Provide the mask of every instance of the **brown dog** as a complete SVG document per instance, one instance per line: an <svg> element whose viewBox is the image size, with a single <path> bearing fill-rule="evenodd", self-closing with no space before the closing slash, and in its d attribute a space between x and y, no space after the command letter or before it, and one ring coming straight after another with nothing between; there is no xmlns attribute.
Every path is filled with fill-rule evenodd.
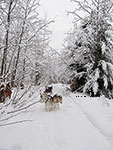
<svg viewBox="0 0 113 150"><path fill-rule="evenodd" d="M7 83L5 87L4 84L1 84L0 89L0 103L6 102L5 101L6 98L8 98L6 97L11 98L11 94L12 94L11 88L9 83Z"/></svg>

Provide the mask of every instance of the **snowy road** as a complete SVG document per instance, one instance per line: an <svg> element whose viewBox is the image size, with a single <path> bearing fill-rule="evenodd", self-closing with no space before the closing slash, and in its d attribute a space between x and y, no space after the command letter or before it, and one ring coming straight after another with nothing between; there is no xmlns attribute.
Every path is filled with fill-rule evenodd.
<svg viewBox="0 0 113 150"><path fill-rule="evenodd" d="M106 136L100 132L98 128L92 122L77 103L73 102L73 97L71 100L71 97L64 96L63 99L63 103L64 104L60 105L60 110L53 111L49 112L45 112L44 108L44 104L40 103L31 108L29 113L23 114L22 115L17 117L16 119L21 119L25 117L34 121L26 123L16 125L1 127L0 128L0 150L113 150L113 146L112 144Z"/></svg>

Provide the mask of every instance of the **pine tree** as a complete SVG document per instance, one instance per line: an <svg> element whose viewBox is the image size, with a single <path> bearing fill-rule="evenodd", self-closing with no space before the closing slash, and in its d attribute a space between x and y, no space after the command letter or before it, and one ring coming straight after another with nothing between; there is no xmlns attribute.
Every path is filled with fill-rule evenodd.
<svg viewBox="0 0 113 150"><path fill-rule="evenodd" d="M74 30L69 37L73 42L69 43L68 41L68 49L70 48L71 53L73 58L73 62L70 66L72 70L72 66L77 72L75 75L76 77L81 78L81 76L85 76L86 82L85 80L84 85L79 85L82 86L82 91L91 95L92 96L99 96L103 94L107 97L113 97L112 90L113 92L113 86L112 88L113 80L113 42L112 38L113 30L111 22L112 24L112 12L113 2L109 0L92 0L90 4L87 0L82 2L74 0L72 0L78 4L79 11L80 10L82 10L88 13L85 17L78 16L76 11L72 12L75 16L79 17L79 28L75 27ZM77 68L80 68L80 65L84 69L78 72ZM78 67L77 67L77 64L79 64Z"/></svg>

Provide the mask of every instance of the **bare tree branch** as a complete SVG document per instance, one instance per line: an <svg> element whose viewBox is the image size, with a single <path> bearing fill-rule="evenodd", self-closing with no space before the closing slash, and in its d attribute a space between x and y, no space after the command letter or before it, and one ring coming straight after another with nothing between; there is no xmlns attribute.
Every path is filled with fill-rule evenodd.
<svg viewBox="0 0 113 150"><path fill-rule="evenodd" d="M9 114L21 111L26 109L40 102L40 101L41 100L37 101L25 107L12 111L7 113L8 114Z"/></svg>
<svg viewBox="0 0 113 150"><path fill-rule="evenodd" d="M28 40L28 42L31 41L32 37L33 39L37 33L45 27L50 24L54 22L54 20L50 21L41 26L36 32L36 33L33 34Z"/></svg>
<svg viewBox="0 0 113 150"><path fill-rule="evenodd" d="M83 10L89 14L90 16L91 12L87 10L84 6L85 5L81 5L83 4L79 1L77 0L71 0L76 3L77 3L80 8L82 8L82 10Z"/></svg>
<svg viewBox="0 0 113 150"><path fill-rule="evenodd" d="M67 11L65 12L76 15L80 20L83 20L83 18L74 11L73 12Z"/></svg>

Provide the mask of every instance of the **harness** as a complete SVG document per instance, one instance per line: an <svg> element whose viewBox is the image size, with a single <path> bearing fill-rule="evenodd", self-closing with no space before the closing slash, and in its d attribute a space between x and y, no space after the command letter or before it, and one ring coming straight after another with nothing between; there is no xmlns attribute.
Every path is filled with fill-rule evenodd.
<svg viewBox="0 0 113 150"><path fill-rule="evenodd" d="M46 99L45 103L47 103L49 100L52 101L52 97L50 96Z"/></svg>
<svg viewBox="0 0 113 150"><path fill-rule="evenodd" d="M57 104L59 101L57 97L56 100Z"/></svg>

